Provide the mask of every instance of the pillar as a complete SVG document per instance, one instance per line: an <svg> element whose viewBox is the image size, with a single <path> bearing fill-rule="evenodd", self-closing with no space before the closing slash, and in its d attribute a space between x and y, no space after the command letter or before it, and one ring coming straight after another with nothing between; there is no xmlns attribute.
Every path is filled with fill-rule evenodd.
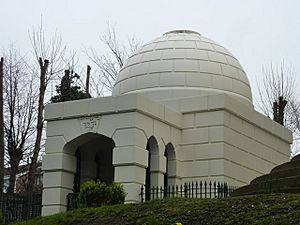
<svg viewBox="0 0 300 225"><path fill-rule="evenodd" d="M126 193L125 202L128 203L141 202L141 197L140 195L141 191L141 186L145 184L146 170L148 162L148 152L145 148L147 140L144 134L141 130L134 128L127 129L123 129L116 132L113 137L116 146L113 150L113 164L115 168L115 174L114 181L122 184Z"/></svg>
<svg viewBox="0 0 300 225"><path fill-rule="evenodd" d="M76 159L73 155L64 153L63 149L66 143L62 136L55 136L53 137L48 137L46 141L46 154L43 159L42 166L44 174L43 179L42 215L44 216L66 211L67 203L66 197L68 193L72 192L74 175L76 168Z"/></svg>

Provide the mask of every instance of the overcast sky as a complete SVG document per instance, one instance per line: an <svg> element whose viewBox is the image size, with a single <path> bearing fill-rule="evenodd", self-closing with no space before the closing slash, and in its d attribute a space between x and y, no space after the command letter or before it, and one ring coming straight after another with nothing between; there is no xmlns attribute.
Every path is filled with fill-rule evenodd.
<svg viewBox="0 0 300 225"><path fill-rule="evenodd" d="M149 1L137 0L109 0L105 1L97 0L0 0L0 49L8 48L11 43L20 48L24 54L29 51L30 47L28 32L39 25L42 18L44 28L47 37L57 30L71 49L81 52L86 47L99 48L99 37L105 30L107 21L115 25L121 41L126 41L127 37L132 35L146 43L170 30L177 29L190 29L194 30L226 47L240 62L248 75L253 89L256 85L256 77L261 77L262 65L269 65L271 61L275 64L280 64L284 59L286 67L293 66L297 74L298 83L300 75L300 1L296 0L222 0L169 0L153 0Z"/></svg>

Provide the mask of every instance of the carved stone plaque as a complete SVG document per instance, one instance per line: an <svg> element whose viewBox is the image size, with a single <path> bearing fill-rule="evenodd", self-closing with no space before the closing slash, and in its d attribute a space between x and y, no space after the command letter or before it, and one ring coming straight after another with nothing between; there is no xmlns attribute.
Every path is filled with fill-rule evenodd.
<svg viewBox="0 0 300 225"><path fill-rule="evenodd" d="M89 118L85 118L79 119L81 126L82 131L83 133L90 132L96 132L97 130L100 118L101 117L87 117Z"/></svg>

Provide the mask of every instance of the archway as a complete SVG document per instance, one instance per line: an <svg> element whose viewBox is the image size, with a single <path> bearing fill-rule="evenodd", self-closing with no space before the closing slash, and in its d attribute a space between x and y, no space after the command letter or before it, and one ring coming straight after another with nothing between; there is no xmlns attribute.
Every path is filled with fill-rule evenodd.
<svg viewBox="0 0 300 225"><path fill-rule="evenodd" d="M76 171L74 175L73 190L74 192L78 192L80 190L80 186L86 181L91 180L100 180L101 182L110 183L114 181L114 168L112 164L112 151L115 146L115 144L112 139L102 135L93 133L88 133L78 137L74 139L66 145L65 150L66 151L71 154L74 154L76 158Z"/></svg>
<svg viewBox="0 0 300 225"><path fill-rule="evenodd" d="M148 166L146 169L146 181L145 185L146 193L145 199L148 200L150 200L151 196L151 189L155 183L155 179L153 175L153 163L158 164L157 160L158 160L159 155L158 144L155 138L156 137L151 136L147 141L146 150L148 150Z"/></svg>
<svg viewBox="0 0 300 225"><path fill-rule="evenodd" d="M166 170L164 174L164 195L167 195L168 188L170 184L171 174L175 174L174 167L172 164L175 160L175 153L174 146L170 143L168 143L165 148L164 154L166 162Z"/></svg>

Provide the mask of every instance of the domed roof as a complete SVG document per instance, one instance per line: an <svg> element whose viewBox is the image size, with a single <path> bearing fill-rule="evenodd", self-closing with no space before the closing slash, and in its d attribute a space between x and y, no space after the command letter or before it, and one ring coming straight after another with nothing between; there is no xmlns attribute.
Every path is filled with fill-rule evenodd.
<svg viewBox="0 0 300 225"><path fill-rule="evenodd" d="M250 85L247 76L239 62L230 52L220 45L196 32L187 30L174 30L166 33L162 36L151 41L143 46L129 58L119 74L113 89L113 95L121 95L131 93L142 93L155 100L161 100L220 93L227 93L252 106L252 97Z"/></svg>

